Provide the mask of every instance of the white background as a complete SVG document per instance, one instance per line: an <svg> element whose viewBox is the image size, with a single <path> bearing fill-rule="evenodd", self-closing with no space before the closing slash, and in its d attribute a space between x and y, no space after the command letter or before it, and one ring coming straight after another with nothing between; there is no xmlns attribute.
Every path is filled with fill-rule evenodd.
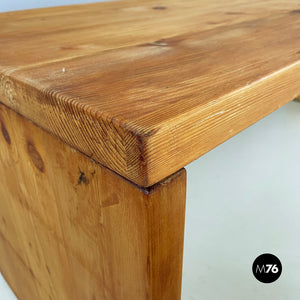
<svg viewBox="0 0 300 300"><path fill-rule="evenodd" d="M300 300L300 178L299 174L300 164L300 102L294 102L288 104L187 166L188 185L183 280L183 300ZM256 257L266 251L279 256L283 266L283 272L279 280L271 284L260 284L252 275L251 266ZM80 0L46 1L30 0L0 1L0 11L4 11L62 4L82 3L93 2ZM15 300L15 297L0 275L0 300Z"/></svg>

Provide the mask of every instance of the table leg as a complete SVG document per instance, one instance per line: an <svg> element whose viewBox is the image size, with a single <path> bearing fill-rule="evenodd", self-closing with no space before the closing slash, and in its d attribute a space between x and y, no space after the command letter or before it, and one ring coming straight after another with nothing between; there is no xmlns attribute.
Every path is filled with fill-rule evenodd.
<svg viewBox="0 0 300 300"><path fill-rule="evenodd" d="M185 170L181 170L163 181L149 188L139 188L73 149L6 107L0 104L0 270L17 296L21 300L180 300L181 286L186 184Z"/></svg>

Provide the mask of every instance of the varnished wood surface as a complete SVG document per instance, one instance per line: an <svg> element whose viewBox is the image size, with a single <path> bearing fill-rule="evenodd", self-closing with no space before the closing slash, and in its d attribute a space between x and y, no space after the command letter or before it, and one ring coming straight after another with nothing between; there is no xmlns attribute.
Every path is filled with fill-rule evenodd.
<svg viewBox="0 0 300 300"><path fill-rule="evenodd" d="M140 189L69 147L4 106L0 106L0 270L12 288L19 300L164 300L180 300L184 225L185 205L185 187L186 177L185 170L181 170L164 181L146 189Z"/></svg>
<svg viewBox="0 0 300 300"><path fill-rule="evenodd" d="M141 186L148 186L171 174L268 114L300 94L300 1L264 0L202 1L147 1L125 0L85 5L14 12L0 14L0 101L88 156Z"/></svg>

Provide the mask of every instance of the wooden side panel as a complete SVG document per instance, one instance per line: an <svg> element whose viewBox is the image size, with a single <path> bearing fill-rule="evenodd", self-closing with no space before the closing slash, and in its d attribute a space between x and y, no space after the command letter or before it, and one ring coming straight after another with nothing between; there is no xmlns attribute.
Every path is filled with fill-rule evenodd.
<svg viewBox="0 0 300 300"><path fill-rule="evenodd" d="M141 300L180 300L185 204L185 171L181 170L164 181L148 189L140 189L64 144L19 115L0 104L0 270L20 300Z"/></svg>
<svg viewBox="0 0 300 300"><path fill-rule="evenodd" d="M150 299L156 300L160 299L167 300L179 300L181 293L182 263L183 257L183 238L185 210L185 202L181 200L185 198L185 183L183 179L186 175L178 173L177 181L171 178L163 183L164 187L152 193L147 200L147 205L149 241L150 264L149 269L150 275L151 295Z"/></svg>

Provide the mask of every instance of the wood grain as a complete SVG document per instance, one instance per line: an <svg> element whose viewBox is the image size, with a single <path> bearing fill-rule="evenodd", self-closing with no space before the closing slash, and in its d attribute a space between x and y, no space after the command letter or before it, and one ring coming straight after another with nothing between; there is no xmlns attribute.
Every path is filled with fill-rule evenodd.
<svg viewBox="0 0 300 300"><path fill-rule="evenodd" d="M291 100L300 94L300 1L258 0L211 1L205 0L173 1L167 0L158 5L157 1L145 1L127 0L65 7L13 12L0 14L0 101L91 158L141 186L149 186L166 177Z"/></svg>
<svg viewBox="0 0 300 300"><path fill-rule="evenodd" d="M15 293L20 300L146 300L180 300L185 206L185 187L186 177L185 170L181 170L164 181L149 188L140 189L71 148L42 130L24 118L4 106L0 105L0 252L0 269Z"/></svg>

